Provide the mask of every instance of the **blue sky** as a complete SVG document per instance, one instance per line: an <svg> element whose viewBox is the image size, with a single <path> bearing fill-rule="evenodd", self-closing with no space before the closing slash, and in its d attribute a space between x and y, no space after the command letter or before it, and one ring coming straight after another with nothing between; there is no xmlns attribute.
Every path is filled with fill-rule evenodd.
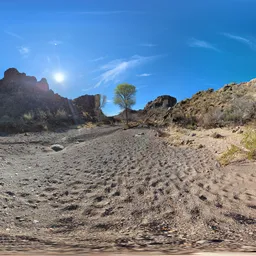
<svg viewBox="0 0 256 256"><path fill-rule="evenodd" d="M137 102L134 109L143 108L147 102L162 94L169 94L180 100L191 96L198 91L210 88L218 89L226 83L233 82L247 81L256 77L256 0L128 0L21 0L0 0L0 38L1 42L0 53L1 58L0 77L7 68L16 67L19 71L35 76L39 79L46 77L52 90L68 98L74 98L84 94L94 94L99 93L107 95L108 102L104 110L109 115L118 113L119 109L112 102L114 89L118 83L127 82L137 86ZM56 73L64 74L64 81L60 83L53 78Z"/></svg>

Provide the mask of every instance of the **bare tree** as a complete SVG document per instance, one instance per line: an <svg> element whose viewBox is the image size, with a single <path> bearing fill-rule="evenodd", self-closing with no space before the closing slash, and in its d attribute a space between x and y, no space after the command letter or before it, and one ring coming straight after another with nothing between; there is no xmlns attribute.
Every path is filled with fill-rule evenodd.
<svg viewBox="0 0 256 256"><path fill-rule="evenodd" d="M99 121L102 121L103 114L102 110L105 106L107 101L107 96L105 95L101 95L100 93L99 103L98 112L97 110L98 114L98 117Z"/></svg>

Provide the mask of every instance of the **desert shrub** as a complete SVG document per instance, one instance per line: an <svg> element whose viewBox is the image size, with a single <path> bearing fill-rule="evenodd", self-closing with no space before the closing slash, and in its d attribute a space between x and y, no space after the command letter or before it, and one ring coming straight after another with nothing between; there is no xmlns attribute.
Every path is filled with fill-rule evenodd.
<svg viewBox="0 0 256 256"><path fill-rule="evenodd" d="M224 115L221 109L217 108L217 109L210 110L210 111L202 115L202 116L199 120L199 124L205 128L213 128L223 126L223 117Z"/></svg>
<svg viewBox="0 0 256 256"><path fill-rule="evenodd" d="M197 126L197 122L198 124L196 117L195 117L191 115L185 114L181 112L175 112L177 113L173 113L172 118L172 122L177 124L185 128L190 129L195 129Z"/></svg>
<svg viewBox="0 0 256 256"><path fill-rule="evenodd" d="M237 154L242 152L242 150L238 147L234 145L230 145L232 146L224 153L223 154L219 159L219 161L223 166L227 165L232 162L235 158Z"/></svg>
<svg viewBox="0 0 256 256"><path fill-rule="evenodd" d="M63 109L58 109L56 113L55 114L55 119L62 121L64 121L68 120L68 113Z"/></svg>
<svg viewBox="0 0 256 256"><path fill-rule="evenodd" d="M242 125L249 121L253 118L255 117L256 105L254 101L250 98L244 97L246 98L234 98L232 103L230 107L224 112L224 122L227 123L231 123L239 125Z"/></svg>
<svg viewBox="0 0 256 256"><path fill-rule="evenodd" d="M23 117L24 121L32 121L34 118L35 117L34 112L30 111L30 112L23 114Z"/></svg>
<svg viewBox="0 0 256 256"><path fill-rule="evenodd" d="M256 159L256 130L252 129L248 129L243 135L242 143L248 151L247 156L250 160Z"/></svg>
<svg viewBox="0 0 256 256"><path fill-rule="evenodd" d="M40 120L46 120L48 117L47 112L42 110L38 110L36 116L37 114L37 118Z"/></svg>

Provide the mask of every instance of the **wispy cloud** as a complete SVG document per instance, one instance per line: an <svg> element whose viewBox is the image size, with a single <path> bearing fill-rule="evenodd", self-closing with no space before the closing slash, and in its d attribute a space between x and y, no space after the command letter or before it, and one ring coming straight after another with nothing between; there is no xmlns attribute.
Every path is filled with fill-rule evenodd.
<svg viewBox="0 0 256 256"><path fill-rule="evenodd" d="M105 102L109 103L113 103L113 100L107 99L107 101Z"/></svg>
<svg viewBox="0 0 256 256"><path fill-rule="evenodd" d="M198 39L193 38L189 40L188 45L191 47L203 48L213 50L219 52L220 50L210 43L202 40L198 40Z"/></svg>
<svg viewBox="0 0 256 256"><path fill-rule="evenodd" d="M221 34L228 38L235 40L246 45L250 47L251 49L256 50L256 43L251 40L250 40L247 38L235 35L228 33L223 33Z"/></svg>
<svg viewBox="0 0 256 256"><path fill-rule="evenodd" d="M103 56L90 60L92 62L97 62L105 59L106 58L108 57L106 56Z"/></svg>
<svg viewBox="0 0 256 256"><path fill-rule="evenodd" d="M63 44L63 42L59 40L52 40L48 42L50 44L56 46L62 44Z"/></svg>
<svg viewBox="0 0 256 256"><path fill-rule="evenodd" d="M4 33L8 35L16 38L22 40L24 40L24 38L17 34L10 31L4 31Z"/></svg>
<svg viewBox="0 0 256 256"><path fill-rule="evenodd" d="M137 66L145 63L159 56L142 57L144 56L134 55L136 56L134 56L127 60L118 59L110 62L102 66L101 68L104 72L98 77L99 81L95 86L95 88L100 86L100 85L115 81L123 74L129 70Z"/></svg>
<svg viewBox="0 0 256 256"><path fill-rule="evenodd" d="M152 75L153 74L148 73L145 73L137 75L137 77L148 77Z"/></svg>
<svg viewBox="0 0 256 256"><path fill-rule="evenodd" d="M28 56L30 52L30 48L24 46L20 46L19 48L18 46L18 50L20 54L24 57L28 57Z"/></svg>
<svg viewBox="0 0 256 256"><path fill-rule="evenodd" d="M157 45L156 44L148 43L143 43L145 44L140 44L140 46L145 47L156 47Z"/></svg>
<svg viewBox="0 0 256 256"><path fill-rule="evenodd" d="M85 92L93 90L95 87L93 86L94 87L90 87L82 89L83 92Z"/></svg>

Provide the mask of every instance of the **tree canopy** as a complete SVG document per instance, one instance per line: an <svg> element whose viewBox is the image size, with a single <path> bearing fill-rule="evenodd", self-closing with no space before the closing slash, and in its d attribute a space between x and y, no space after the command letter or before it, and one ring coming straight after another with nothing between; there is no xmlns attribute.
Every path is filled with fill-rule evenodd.
<svg viewBox="0 0 256 256"><path fill-rule="evenodd" d="M125 83L121 84L120 84L115 88L115 92L114 103L120 107L121 109L125 109L126 117L126 121L128 125L128 109L130 109L136 102L136 87L133 85Z"/></svg>

